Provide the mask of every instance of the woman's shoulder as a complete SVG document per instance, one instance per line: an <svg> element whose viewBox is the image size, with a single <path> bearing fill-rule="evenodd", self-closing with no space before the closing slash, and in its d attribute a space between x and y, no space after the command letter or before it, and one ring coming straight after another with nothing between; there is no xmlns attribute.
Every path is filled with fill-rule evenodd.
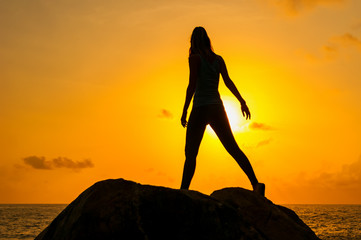
<svg viewBox="0 0 361 240"><path fill-rule="evenodd" d="M217 60L220 61L224 61L222 57L219 55L215 54Z"/></svg>

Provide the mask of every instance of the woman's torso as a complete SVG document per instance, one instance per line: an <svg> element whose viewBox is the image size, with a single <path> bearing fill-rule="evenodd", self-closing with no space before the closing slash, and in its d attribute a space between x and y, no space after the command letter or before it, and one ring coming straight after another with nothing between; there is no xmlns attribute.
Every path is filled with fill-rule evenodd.
<svg viewBox="0 0 361 240"><path fill-rule="evenodd" d="M218 90L220 70L220 57L217 55L208 58L199 54L200 58L200 62L198 72L198 80L197 78L195 93L193 101L193 107L197 107L206 105L211 104L222 104L222 102Z"/></svg>

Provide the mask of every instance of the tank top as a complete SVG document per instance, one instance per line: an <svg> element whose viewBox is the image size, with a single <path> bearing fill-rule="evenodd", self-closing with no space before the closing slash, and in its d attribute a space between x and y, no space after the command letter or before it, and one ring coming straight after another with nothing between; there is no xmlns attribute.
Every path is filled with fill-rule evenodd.
<svg viewBox="0 0 361 240"><path fill-rule="evenodd" d="M219 59L217 55L211 64L207 59L200 55L200 60L201 58L200 65L198 71L198 78L196 84L195 93L193 101L193 107L197 107L212 104L223 104L219 94L218 89L219 82L220 68Z"/></svg>

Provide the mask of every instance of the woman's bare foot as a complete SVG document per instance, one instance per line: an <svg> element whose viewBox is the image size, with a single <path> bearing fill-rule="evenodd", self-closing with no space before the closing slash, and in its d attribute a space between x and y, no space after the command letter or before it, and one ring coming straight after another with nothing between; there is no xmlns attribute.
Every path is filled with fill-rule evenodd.
<svg viewBox="0 0 361 240"><path fill-rule="evenodd" d="M265 196L265 184L263 183L258 183L253 186L253 191L258 194L262 196Z"/></svg>

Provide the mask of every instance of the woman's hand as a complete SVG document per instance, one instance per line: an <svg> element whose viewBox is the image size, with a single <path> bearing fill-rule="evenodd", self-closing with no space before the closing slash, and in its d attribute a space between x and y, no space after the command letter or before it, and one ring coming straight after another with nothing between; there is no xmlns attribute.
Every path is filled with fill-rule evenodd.
<svg viewBox="0 0 361 240"><path fill-rule="evenodd" d="M183 111L183 113L181 119L181 124L183 127L187 127L188 122L187 122L186 118L187 116L187 111Z"/></svg>
<svg viewBox="0 0 361 240"><path fill-rule="evenodd" d="M241 110L244 118L245 116L246 120L249 119L251 119L251 114L248 107L245 102L242 102L241 105Z"/></svg>

